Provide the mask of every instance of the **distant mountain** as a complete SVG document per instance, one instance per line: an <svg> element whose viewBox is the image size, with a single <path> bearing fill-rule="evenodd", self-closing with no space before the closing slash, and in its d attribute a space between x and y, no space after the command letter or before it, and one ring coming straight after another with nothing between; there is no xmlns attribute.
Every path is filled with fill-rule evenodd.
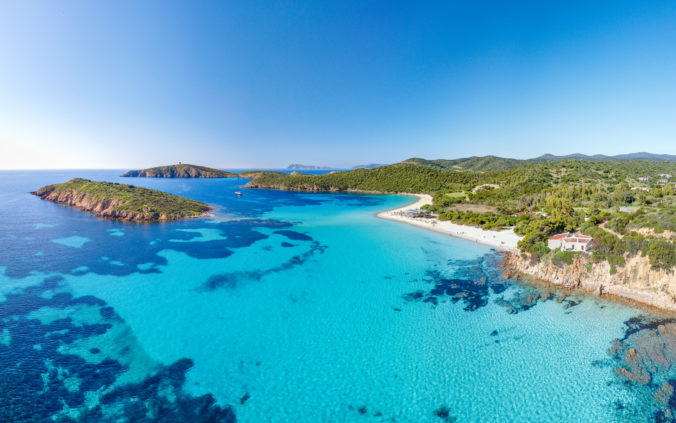
<svg viewBox="0 0 676 423"><path fill-rule="evenodd" d="M287 167L288 170L325 170L332 169L331 167L321 166L310 165L296 164L292 164Z"/></svg>
<svg viewBox="0 0 676 423"><path fill-rule="evenodd" d="M236 177L236 174L216 169L200 166L179 163L175 165L163 166L145 169L129 171L120 176L125 177L142 177L165 178L219 178Z"/></svg>
<svg viewBox="0 0 676 423"><path fill-rule="evenodd" d="M373 163L371 164L357 165L352 167L351 169L372 169L380 167L387 166L387 164L381 164Z"/></svg>
<svg viewBox="0 0 676 423"><path fill-rule="evenodd" d="M546 154L531 160L540 161L555 161L575 159L593 161L622 161L633 160L656 161L663 161L676 162L676 155L660 154L656 154L645 152L636 152L638 153L633 153L610 156L598 154L596 155L586 155L578 153L564 156L558 156L550 154Z"/></svg>
<svg viewBox="0 0 676 423"><path fill-rule="evenodd" d="M676 162L676 155L660 154L655 154L643 152L610 156L598 154L596 155L588 155L577 153L568 155L558 156L550 154L546 154L532 159L527 159L523 160L519 159L505 158L494 156L474 156L466 158L452 159L442 159L430 160L419 158L410 158L400 163L407 164L412 164L440 169L463 171L486 172L513 169L521 166L538 163L572 160L597 161L628 161L632 160Z"/></svg>
<svg viewBox="0 0 676 423"><path fill-rule="evenodd" d="M527 161L523 160L497 157L495 156L474 156L472 157L448 160L444 159L428 160L420 158L410 158L400 163L407 164L413 164L441 169L445 169L461 171L493 171L511 169L524 165Z"/></svg>
<svg viewBox="0 0 676 423"><path fill-rule="evenodd" d="M618 160L634 160L657 161L663 161L676 162L676 155L662 154L654 154L646 152L639 152L637 153L624 154L613 156L611 157Z"/></svg>
<svg viewBox="0 0 676 423"><path fill-rule="evenodd" d="M573 160L577 160L600 161L610 159L610 156L600 155L601 154L593 155L587 155L579 153L574 153L574 154L558 156L550 154L545 154L536 158L530 160L537 162L548 162L552 161Z"/></svg>

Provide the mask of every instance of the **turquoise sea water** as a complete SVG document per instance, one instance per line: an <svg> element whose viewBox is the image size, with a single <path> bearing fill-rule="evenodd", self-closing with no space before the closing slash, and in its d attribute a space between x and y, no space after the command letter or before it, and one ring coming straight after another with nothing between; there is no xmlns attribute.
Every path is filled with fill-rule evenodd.
<svg viewBox="0 0 676 423"><path fill-rule="evenodd" d="M499 254L485 246L373 217L375 213L411 202L406 196L306 194L247 190L241 199L232 194L244 180L165 180L117 178L118 171L6 172L0 173L0 345L2 421L226 421L255 422L486 422L655 421L661 407L652 398L654 387L632 384L614 374L620 362L608 352L614 338L625 339L634 331L647 327L635 309L590 298L545 297L542 292L499 277ZM32 197L28 191L76 176L148 186L205 201L217 207L213 218L165 224L128 224L104 220Z"/></svg>

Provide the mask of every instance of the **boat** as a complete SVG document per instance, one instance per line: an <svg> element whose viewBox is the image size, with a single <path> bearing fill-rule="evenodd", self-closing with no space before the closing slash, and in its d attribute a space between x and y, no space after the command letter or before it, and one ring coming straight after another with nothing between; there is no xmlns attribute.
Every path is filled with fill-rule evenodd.
<svg viewBox="0 0 676 423"><path fill-rule="evenodd" d="M235 195L239 196L243 196L243 193L240 191L235 191Z"/></svg>

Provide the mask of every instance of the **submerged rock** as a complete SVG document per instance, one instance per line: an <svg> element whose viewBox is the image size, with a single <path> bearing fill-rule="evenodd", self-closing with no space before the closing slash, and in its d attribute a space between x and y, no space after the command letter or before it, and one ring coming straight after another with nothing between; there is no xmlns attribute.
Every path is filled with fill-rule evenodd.
<svg viewBox="0 0 676 423"><path fill-rule="evenodd" d="M446 422L452 423L457 421L456 417L451 415L450 412L450 408L442 405L434 411L434 415Z"/></svg>
<svg viewBox="0 0 676 423"><path fill-rule="evenodd" d="M240 404L244 405L247 402L250 397L250 396L249 392L246 392L240 399Z"/></svg>
<svg viewBox="0 0 676 423"><path fill-rule="evenodd" d="M618 368L617 374L622 377L635 383L644 384L644 385L650 383L651 379L651 375L647 368L643 358L639 356L635 348L629 348L626 353L623 359L623 364L629 368L622 367Z"/></svg>
<svg viewBox="0 0 676 423"><path fill-rule="evenodd" d="M650 390L653 400L663 408L655 414L655 422L673 422L674 410L676 406L676 399L674 395L676 383L672 380L676 362L676 322L672 319L657 319L639 316L625 321L625 336L620 339L614 339L608 351L615 361L614 374L625 383L638 385Z"/></svg>
<svg viewBox="0 0 676 423"><path fill-rule="evenodd" d="M676 336L676 323L666 323L668 324L663 324L658 326L658 333L663 336L669 335Z"/></svg>
<svg viewBox="0 0 676 423"><path fill-rule="evenodd" d="M507 312L511 314L515 314L519 311L510 303L501 298L495 301L496 304L500 306L505 308Z"/></svg>
<svg viewBox="0 0 676 423"><path fill-rule="evenodd" d="M621 341L617 338L613 339L611 348L608 349L607 353L613 356L616 356L621 353L622 349L623 350L624 346Z"/></svg>
<svg viewBox="0 0 676 423"><path fill-rule="evenodd" d="M655 393L653 397L656 402L664 405L668 405L674 393L674 386L669 382L664 382L660 387Z"/></svg>
<svg viewBox="0 0 676 423"><path fill-rule="evenodd" d="M640 369L635 372L633 372L623 367L615 368L615 373L618 377L626 380L631 382L643 385L650 383L651 379L650 375L645 371Z"/></svg>

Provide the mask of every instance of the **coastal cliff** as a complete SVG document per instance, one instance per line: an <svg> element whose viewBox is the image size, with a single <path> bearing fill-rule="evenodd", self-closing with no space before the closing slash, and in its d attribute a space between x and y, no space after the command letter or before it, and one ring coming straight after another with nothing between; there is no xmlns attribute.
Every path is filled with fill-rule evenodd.
<svg viewBox="0 0 676 423"><path fill-rule="evenodd" d="M177 164L175 165L163 166L145 169L129 171L120 176L125 177L142 177L165 178L222 178L237 177L238 175L233 173L216 169L206 167L187 164Z"/></svg>
<svg viewBox="0 0 676 423"><path fill-rule="evenodd" d="M676 311L676 275L666 270L652 270L648 256L638 255L628 258L623 266L617 266L612 274L610 264L605 261L593 263L589 256L581 255L574 258L571 264L557 265L548 260L534 261L514 251L505 252L503 265L507 276L521 274L567 288L578 289L599 295L609 295L670 311Z"/></svg>
<svg viewBox="0 0 676 423"><path fill-rule="evenodd" d="M206 216L211 207L204 203L171 194L130 185L98 182L77 178L65 183L46 186L31 193L45 200L76 208L86 212L90 212L99 217L119 220L140 222L163 221L173 221Z"/></svg>

